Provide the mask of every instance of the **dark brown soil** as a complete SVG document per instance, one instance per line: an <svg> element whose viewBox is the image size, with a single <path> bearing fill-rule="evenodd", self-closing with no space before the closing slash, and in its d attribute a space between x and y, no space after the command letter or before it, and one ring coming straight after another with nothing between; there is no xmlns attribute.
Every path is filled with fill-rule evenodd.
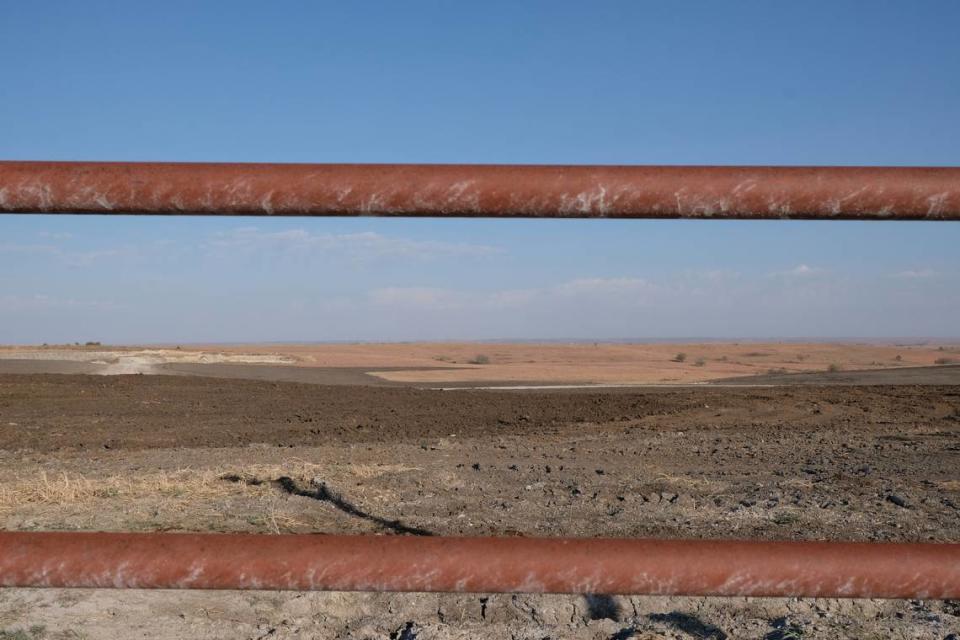
<svg viewBox="0 0 960 640"><path fill-rule="evenodd" d="M137 449L242 446L257 442L280 446L405 442L456 434L461 437L505 436L561 437L589 432L626 444L653 430L695 432L697 437L746 438L748 448L771 439L796 437L834 440L837 446L850 445L853 438L895 434L910 442L952 443L957 434L960 391L957 387L857 387L641 389L564 392L453 391L364 387L325 387L306 384L166 376L0 376L0 449L45 451L83 448ZM910 437L907 431L933 431Z"/></svg>
<svg viewBox="0 0 960 640"><path fill-rule="evenodd" d="M166 456L166 466L196 464L195 449L204 461L221 457L211 450L271 447L289 456L309 457L318 448L333 452L367 450L370 463L399 462L454 475L457 484L478 489L477 502L428 484L432 474L408 476L393 492L430 491L433 498L414 524L445 533L499 533L504 531L556 535L635 535L960 540L960 387L816 387L644 389L566 392L436 391L405 388L351 387L168 376L0 376L0 452L77 456L116 456L125 451L180 451ZM462 507L465 499L478 520L448 521L451 500ZM649 513L651 504L660 507L655 518Z"/></svg>
<svg viewBox="0 0 960 640"><path fill-rule="evenodd" d="M93 508L25 503L0 517L5 529L61 528L159 530L273 531L279 521L286 531L401 534L596 536L960 541L960 386L844 386L651 388L569 392L437 391L398 387L356 387L174 376L0 375L0 470L10 483L41 468L52 477L61 472L118 476L225 467L252 474L223 479L223 483L257 481L267 497L251 497L145 498L133 505L105 494ZM60 631L106 606L118 614L81 630L94 636L162 634L160 620L196 637L255 637L387 637L411 621L422 637L619 638L688 638L715 627L728 636L760 638L796 624L807 638L864 637L943 638L960 627L960 606L949 603L798 601L621 598L600 602L617 610L607 618L587 598L532 596L193 595L145 596L130 593L72 596L13 590L0 596L0 629L43 623ZM243 602L260 608L248 613Z"/></svg>

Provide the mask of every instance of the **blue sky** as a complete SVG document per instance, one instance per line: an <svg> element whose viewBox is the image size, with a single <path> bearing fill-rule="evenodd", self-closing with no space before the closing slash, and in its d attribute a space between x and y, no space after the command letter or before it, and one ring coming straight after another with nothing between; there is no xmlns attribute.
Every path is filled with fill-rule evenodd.
<svg viewBox="0 0 960 640"><path fill-rule="evenodd" d="M167 160L195 161L957 165L960 160L960 41L956 35L960 3L948 2L743 2L310 3L212 2L5 2L0 19L0 157L7 159ZM960 225L953 223L672 222L193 218L166 219L34 216L0 218L0 342L75 341L395 340L399 339L837 336L957 336L960 299Z"/></svg>

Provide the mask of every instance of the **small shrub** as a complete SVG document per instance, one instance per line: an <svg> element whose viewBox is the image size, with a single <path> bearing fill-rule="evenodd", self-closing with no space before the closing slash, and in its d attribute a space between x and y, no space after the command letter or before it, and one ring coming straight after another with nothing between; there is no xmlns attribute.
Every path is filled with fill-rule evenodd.
<svg viewBox="0 0 960 640"><path fill-rule="evenodd" d="M796 523L800 520L799 515L793 512L782 511L775 514L773 518L773 523L780 525L787 525Z"/></svg>
<svg viewBox="0 0 960 640"><path fill-rule="evenodd" d="M680 363L685 362L687 358L687 354L683 352L681 352L677 354L673 360L674 362L678 362Z"/></svg>
<svg viewBox="0 0 960 640"><path fill-rule="evenodd" d="M478 354L473 358L468 361L470 364L481 365L490 364L490 358L483 354Z"/></svg>
<svg viewBox="0 0 960 640"><path fill-rule="evenodd" d="M698 357L695 362L694 365L700 367L705 366L706 362L705 358L701 357Z"/></svg>
<svg viewBox="0 0 960 640"><path fill-rule="evenodd" d="M828 372L833 373L839 372L843 369L842 368L839 364L835 363L831 363L828 367L827 370Z"/></svg>
<svg viewBox="0 0 960 640"><path fill-rule="evenodd" d="M899 354L895 356L895 361L900 362L902 361L902 355Z"/></svg>

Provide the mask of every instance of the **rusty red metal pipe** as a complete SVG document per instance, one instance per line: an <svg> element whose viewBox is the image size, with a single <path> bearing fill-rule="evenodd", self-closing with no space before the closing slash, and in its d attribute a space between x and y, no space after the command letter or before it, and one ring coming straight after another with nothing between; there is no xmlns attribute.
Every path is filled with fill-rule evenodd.
<svg viewBox="0 0 960 640"><path fill-rule="evenodd" d="M842 219L960 220L960 167L833 167L420 165L37 162L0 161L0 213L94 213L99 214L337 216L378 215L382 216L604 218Z"/></svg>
<svg viewBox="0 0 960 640"><path fill-rule="evenodd" d="M584 593L730 596L867 597L874 598L960 598L960 544L904 543L695 541L666 540L287 535L56 532L4 532L0 534L0 587L63 587L476 592Z"/></svg>

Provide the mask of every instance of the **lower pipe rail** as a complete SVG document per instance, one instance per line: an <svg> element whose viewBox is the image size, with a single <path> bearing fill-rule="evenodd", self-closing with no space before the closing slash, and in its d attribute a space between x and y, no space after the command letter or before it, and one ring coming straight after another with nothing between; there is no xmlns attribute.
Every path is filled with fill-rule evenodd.
<svg viewBox="0 0 960 640"><path fill-rule="evenodd" d="M321 590L401 592L490 592L641 594L659 595L832 597L960 599L960 544L908 543L801 542L523 538L470 538L371 536L56 532L0 532L0 587L36 587Z"/></svg>

